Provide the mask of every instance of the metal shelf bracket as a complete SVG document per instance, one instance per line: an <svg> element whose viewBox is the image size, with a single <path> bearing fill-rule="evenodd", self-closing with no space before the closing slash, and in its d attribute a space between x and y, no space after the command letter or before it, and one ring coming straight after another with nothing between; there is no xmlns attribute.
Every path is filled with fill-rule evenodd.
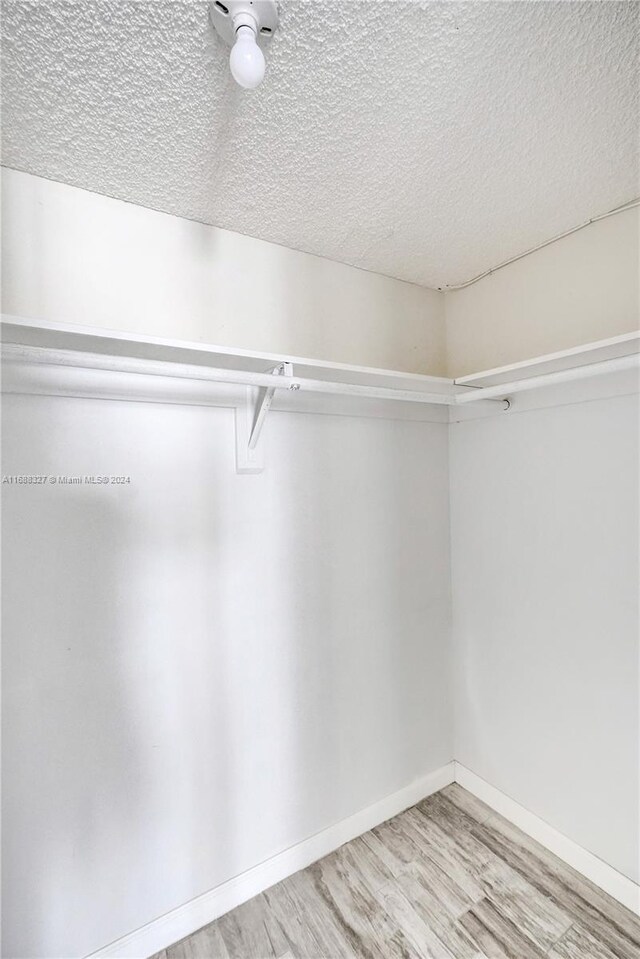
<svg viewBox="0 0 640 959"><path fill-rule="evenodd" d="M271 407L276 390L276 386L259 388L248 386L246 390L246 402L235 408L236 461L236 469L238 473L258 473L264 470L264 444L261 440L268 411ZM289 362L283 362L270 371L273 376L293 378L293 365ZM292 383L289 389L298 389L298 384Z"/></svg>

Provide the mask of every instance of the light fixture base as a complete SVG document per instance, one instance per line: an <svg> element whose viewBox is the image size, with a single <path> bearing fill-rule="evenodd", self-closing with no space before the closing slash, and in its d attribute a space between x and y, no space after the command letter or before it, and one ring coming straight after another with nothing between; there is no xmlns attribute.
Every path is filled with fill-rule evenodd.
<svg viewBox="0 0 640 959"><path fill-rule="evenodd" d="M217 0L210 4L210 19L217 32L230 47L236 42L234 20L241 15L249 15L255 20L257 27L257 40L261 44L271 38L277 29L279 20L276 0Z"/></svg>

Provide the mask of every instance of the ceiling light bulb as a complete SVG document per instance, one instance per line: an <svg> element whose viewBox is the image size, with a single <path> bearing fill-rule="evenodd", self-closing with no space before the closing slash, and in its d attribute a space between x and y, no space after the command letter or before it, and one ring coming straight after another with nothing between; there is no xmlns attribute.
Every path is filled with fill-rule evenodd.
<svg viewBox="0 0 640 959"><path fill-rule="evenodd" d="M278 9L276 0L216 0L210 3L210 18L213 26L222 40L231 47L230 66L232 76L241 87L254 90L262 81L265 73L265 59L263 51L267 46L278 28Z"/></svg>
<svg viewBox="0 0 640 959"><path fill-rule="evenodd" d="M243 21L236 29L235 40L230 56L230 67L233 77L240 86L250 89L255 89L262 82L265 72L265 58L257 42L257 30L255 25L247 22L251 17L242 17Z"/></svg>

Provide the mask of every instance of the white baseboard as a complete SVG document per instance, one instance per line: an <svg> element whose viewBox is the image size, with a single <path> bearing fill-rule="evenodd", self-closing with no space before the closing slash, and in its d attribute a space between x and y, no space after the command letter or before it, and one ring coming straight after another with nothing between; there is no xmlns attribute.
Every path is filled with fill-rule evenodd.
<svg viewBox="0 0 640 959"><path fill-rule="evenodd" d="M452 762L424 776L391 795L339 822L164 915L128 935L93 953L86 959L145 959L189 935L278 882L325 856L342 845L401 812L454 781L454 763Z"/></svg>
<svg viewBox="0 0 640 959"><path fill-rule="evenodd" d="M534 814L458 762L452 762L420 778L402 789L288 849L164 915L128 935L93 953L86 959L145 959L189 935L268 888L321 858L353 839L455 781L591 881L634 913L640 916L640 887L590 852L560 833Z"/></svg>
<svg viewBox="0 0 640 959"><path fill-rule="evenodd" d="M593 854L559 832L537 816L458 762L455 762L455 781L490 807L592 882L631 911L640 916L640 886Z"/></svg>

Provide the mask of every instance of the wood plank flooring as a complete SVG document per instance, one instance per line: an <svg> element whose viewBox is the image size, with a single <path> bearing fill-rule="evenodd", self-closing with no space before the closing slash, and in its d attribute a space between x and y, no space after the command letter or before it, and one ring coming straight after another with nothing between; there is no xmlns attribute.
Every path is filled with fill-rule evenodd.
<svg viewBox="0 0 640 959"><path fill-rule="evenodd" d="M640 959L640 920L584 878L457 785L452 785L249 901L193 935L157 955L157 959L430 959Z"/></svg>

